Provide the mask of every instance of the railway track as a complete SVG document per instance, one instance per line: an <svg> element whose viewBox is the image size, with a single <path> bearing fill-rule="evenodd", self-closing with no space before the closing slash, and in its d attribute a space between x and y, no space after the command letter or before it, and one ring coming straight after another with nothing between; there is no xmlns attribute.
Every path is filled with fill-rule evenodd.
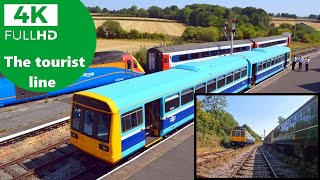
<svg viewBox="0 0 320 180"><path fill-rule="evenodd" d="M262 149L261 146L256 146L249 152L244 157L241 161L237 164L235 169L229 177L232 178L246 177L261 178L276 178L278 177L273 168L264 154Z"/></svg>

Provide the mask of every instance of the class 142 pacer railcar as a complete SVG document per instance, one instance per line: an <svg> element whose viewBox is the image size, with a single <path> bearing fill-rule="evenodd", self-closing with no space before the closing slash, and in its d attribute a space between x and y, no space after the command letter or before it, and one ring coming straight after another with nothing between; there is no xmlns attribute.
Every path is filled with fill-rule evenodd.
<svg viewBox="0 0 320 180"><path fill-rule="evenodd" d="M264 140L264 144L269 145L282 151L305 159L306 160L311 161L318 158L318 112L318 97L319 96L315 95L298 109L289 116L284 122L280 124L267 135Z"/></svg>
<svg viewBox="0 0 320 180"><path fill-rule="evenodd" d="M285 67L284 65L289 56L290 50L288 47L277 47L258 48L254 49L246 54L246 56L240 54L212 59L207 61L186 63L167 70L95 88L74 94L72 104L71 115L70 140L73 145L83 151L107 162L112 164L116 163L142 149L148 147L184 124L193 120L194 116L194 93L211 93L226 92L233 93L240 92L249 87L258 80L264 79L281 70ZM255 81L251 81L252 75L257 77ZM262 63L258 72L259 66L250 65ZM252 67L256 68L257 71L252 71Z"/></svg>

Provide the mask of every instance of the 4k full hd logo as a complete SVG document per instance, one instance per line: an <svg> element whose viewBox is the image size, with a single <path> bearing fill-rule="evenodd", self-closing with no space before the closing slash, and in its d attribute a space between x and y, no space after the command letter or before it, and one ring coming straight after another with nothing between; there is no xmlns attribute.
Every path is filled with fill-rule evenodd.
<svg viewBox="0 0 320 180"><path fill-rule="evenodd" d="M58 24L58 6L53 4L18 4L20 5L7 4L4 8L4 18L5 16L4 22L4 26L57 26Z"/></svg>

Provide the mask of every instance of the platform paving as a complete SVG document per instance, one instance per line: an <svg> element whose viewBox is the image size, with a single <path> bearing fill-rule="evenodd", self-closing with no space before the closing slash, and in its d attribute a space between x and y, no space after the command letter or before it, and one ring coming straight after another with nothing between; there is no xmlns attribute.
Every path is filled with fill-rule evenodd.
<svg viewBox="0 0 320 180"><path fill-rule="evenodd" d="M136 180L134 179L145 180L162 180L166 179L175 180L189 180L194 179L194 125L192 125L180 132L178 134L155 147L151 150L139 157L135 160L113 172L104 176L100 179L111 179L116 180L121 179Z"/></svg>

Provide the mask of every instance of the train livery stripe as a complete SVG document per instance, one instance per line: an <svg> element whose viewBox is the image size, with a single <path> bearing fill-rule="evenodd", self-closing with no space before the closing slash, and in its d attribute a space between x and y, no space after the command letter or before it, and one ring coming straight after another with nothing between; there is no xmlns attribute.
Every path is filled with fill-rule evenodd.
<svg viewBox="0 0 320 180"><path fill-rule="evenodd" d="M142 132L139 128L140 131L137 133L133 135L128 137L125 139L121 141L122 152L123 152L135 145L145 140L145 130L142 130Z"/></svg>
<svg viewBox="0 0 320 180"><path fill-rule="evenodd" d="M299 130L289 133L283 135L276 138L282 138L280 137L285 136L295 133L309 129L313 128L318 127L318 125L314 125L314 126L309 127Z"/></svg>
<svg viewBox="0 0 320 180"><path fill-rule="evenodd" d="M188 107L182 111L177 112L173 114L165 120L159 121L160 125L160 130L163 130L173 125L182 120L191 115L194 115L194 106L192 103L191 106Z"/></svg>
<svg viewBox="0 0 320 180"><path fill-rule="evenodd" d="M277 65L277 66L266 71L258 74L256 76L256 83L257 83L267 78L271 75L276 73L281 70L284 69L283 66L283 64L279 65Z"/></svg>
<svg viewBox="0 0 320 180"><path fill-rule="evenodd" d="M126 136L121 137L121 141L122 140L128 139L127 138L132 136L140 132L145 130L144 126L143 128L140 129L140 128L134 131L130 132L131 133L124 135Z"/></svg>

